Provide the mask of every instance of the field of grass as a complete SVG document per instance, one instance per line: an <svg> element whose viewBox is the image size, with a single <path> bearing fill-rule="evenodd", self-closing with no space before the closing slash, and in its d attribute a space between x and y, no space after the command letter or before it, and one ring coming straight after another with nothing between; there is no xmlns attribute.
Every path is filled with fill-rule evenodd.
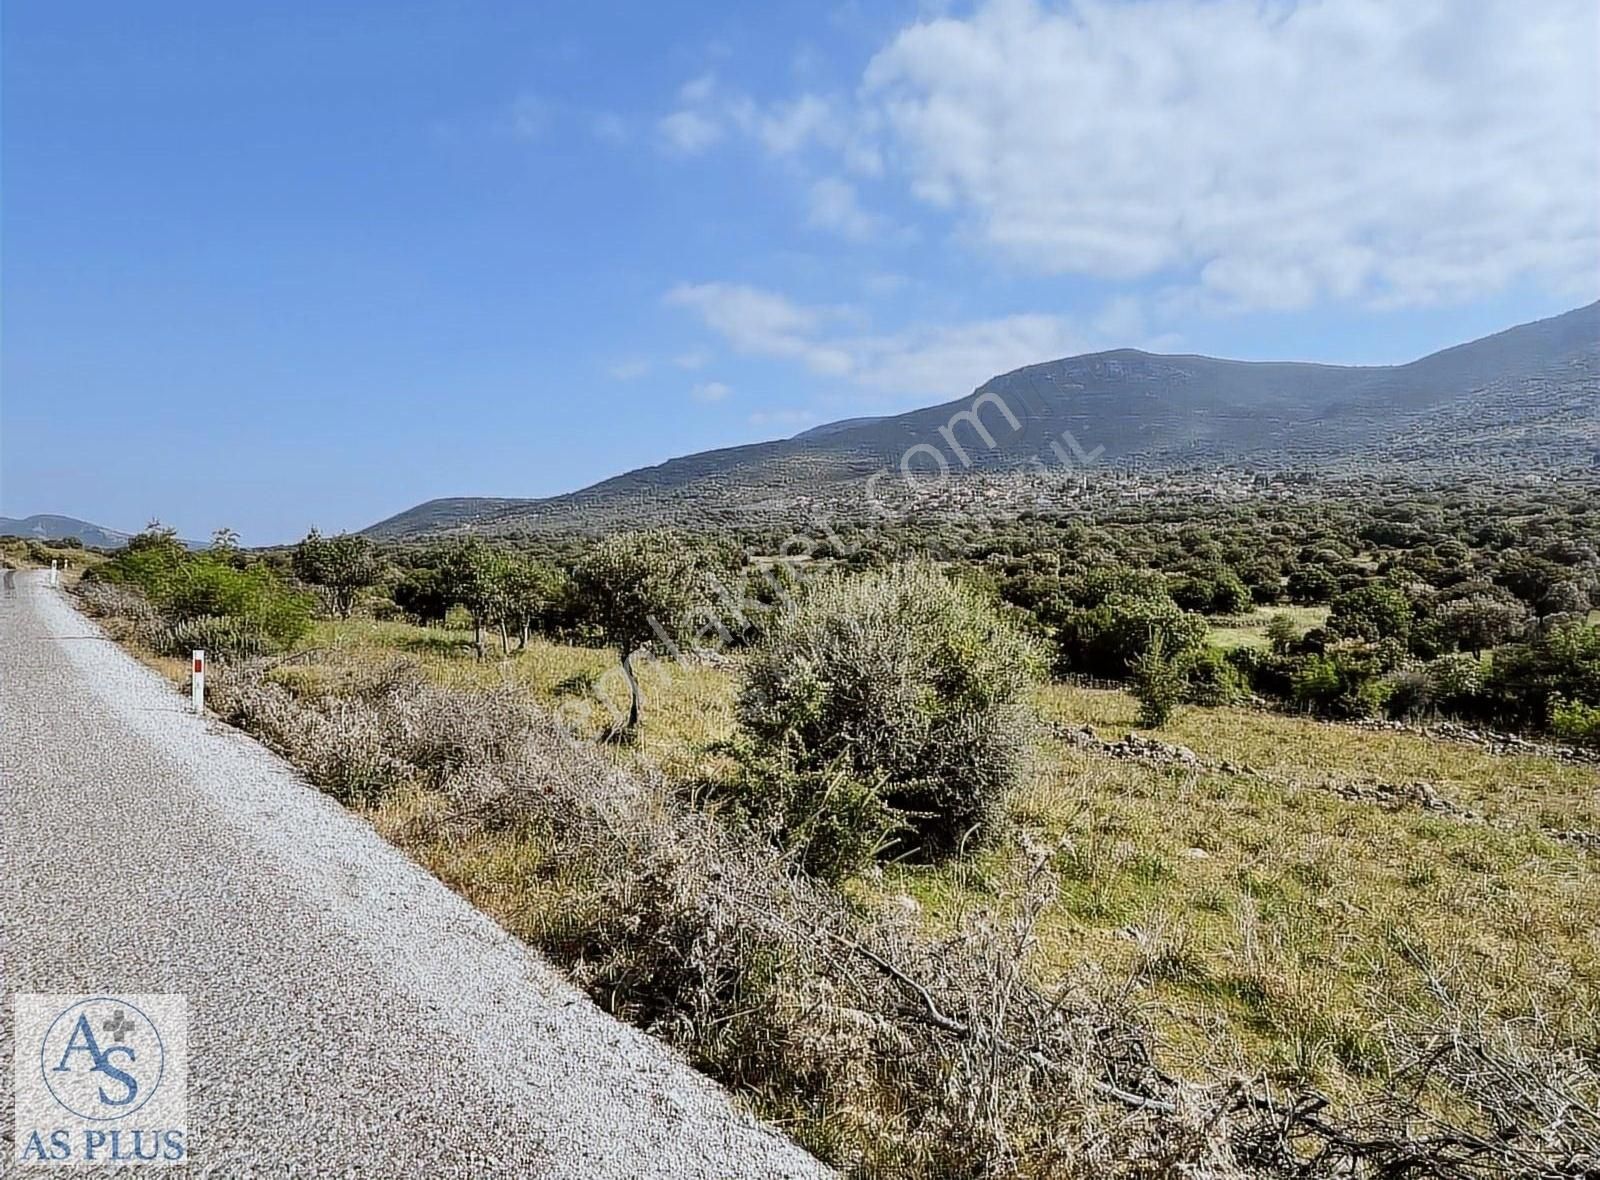
<svg viewBox="0 0 1600 1180"><path fill-rule="evenodd" d="M1240 647L1265 647L1268 643L1266 629L1274 615L1287 615L1300 633L1325 624L1330 612L1326 606L1285 606L1259 607L1247 616L1213 620L1207 635L1208 643L1224 649Z"/></svg>
<svg viewBox="0 0 1600 1180"><path fill-rule="evenodd" d="M1535 1017L1553 1023L1568 1043L1600 1046L1600 857L1549 836L1549 830L1600 830L1600 776L1588 768L1539 757L1497 755L1404 732L1372 731L1251 710L1188 708L1159 735L1189 747L1215 769L1176 768L1115 759L1047 737L1014 816L1021 841L1048 847L1062 887L1039 924L1034 974L1046 988L1065 977L1125 991L1163 1037L1172 1065L1209 1074L1259 1070L1348 1097L1380 1068L1373 1031L1381 1022L1429 1005L1429 980L1441 981L1498 1018ZM555 709L621 689L609 653L533 640L525 652L476 661L468 633L356 620L321 624L311 642L324 657L275 674L306 689L351 667L410 655L442 684L513 689ZM665 665L645 674L646 708L638 742L604 747L615 761L691 783L717 779L729 768L708 750L733 734L734 669ZM895 865L854 889L869 904L916 905L931 927L953 926L960 915L1005 905L1000 893L1017 841L954 866ZM514 929L538 919L539 897L516 837L487 835L462 848L445 842L417 850L441 876ZM1127 694L1050 685L1039 691L1040 716L1059 725L1093 724L1105 738L1129 732L1137 706ZM1481 814L1482 822L1339 796L1341 785L1426 782L1440 797ZM388 831L417 817L418 799L395 799L373 816ZM594 708L586 731L599 734L607 710Z"/></svg>
<svg viewBox="0 0 1600 1180"><path fill-rule="evenodd" d="M1051 744L1033 786L1019 802L1019 820L1056 848L1064 893L1042 928L1039 970L1047 979L1086 967L1137 980L1138 993L1181 1060L1212 1069L1256 1065L1293 1080L1349 1094L1377 1067L1371 1032L1382 1021L1429 1003L1428 979L1440 978L1500 1019L1537 1016L1553 1021L1572 1044L1600 1044L1600 941L1591 916L1600 910L1596 856L1548 837L1545 827L1594 829L1600 812L1600 779L1594 771L1541 758L1501 757L1404 733L1372 732L1255 712L1191 709L1162 736L1187 744L1207 760L1237 763L1236 773L1150 766ZM1328 787L1376 778L1388 782L1428 781L1444 797L1484 812L1486 823L1341 798ZM1136 706L1122 694L1050 688L1042 707L1058 721L1093 720L1113 733L1128 729ZM948 871L906 870L904 883L936 913L971 900Z"/></svg>

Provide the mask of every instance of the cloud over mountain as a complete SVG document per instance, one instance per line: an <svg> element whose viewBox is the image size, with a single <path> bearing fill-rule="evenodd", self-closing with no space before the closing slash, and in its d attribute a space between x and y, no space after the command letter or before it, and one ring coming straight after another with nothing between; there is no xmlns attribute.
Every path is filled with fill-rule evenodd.
<svg viewBox="0 0 1600 1180"><path fill-rule="evenodd" d="M1600 257L1600 73L1594 69L1600 11L1590 0L1514 4L1451 0L1309 0L1298 5L1264 0L1081 2L1054 9L1025 0L994 0L966 18L933 18L907 27L876 55L864 74L861 120L880 129L888 166L920 201L944 213L984 248L1022 269L1130 280L1153 276L1189 286L1224 308L1294 309L1330 298L1380 304L1418 304L1474 297L1528 279L1554 290L1587 292Z"/></svg>

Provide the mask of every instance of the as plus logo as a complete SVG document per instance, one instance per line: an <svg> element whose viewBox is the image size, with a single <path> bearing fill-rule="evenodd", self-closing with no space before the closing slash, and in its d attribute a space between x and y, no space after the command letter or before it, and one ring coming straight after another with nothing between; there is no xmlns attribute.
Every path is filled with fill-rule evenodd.
<svg viewBox="0 0 1600 1180"><path fill-rule="evenodd" d="M17 1163L112 1168L133 1165L175 1165L189 1162L187 1115L187 1003L184 995L132 993L59 995L19 993L12 996L15 1023L13 1077L16 1098L14 1156Z"/></svg>
<svg viewBox="0 0 1600 1180"><path fill-rule="evenodd" d="M43 1038L40 1057L41 1075L49 1092L65 1110L88 1120L116 1120L136 1112L156 1095L164 1070L164 1048L158 1026L135 1004L115 997L97 996L68 1007L55 1018Z"/></svg>

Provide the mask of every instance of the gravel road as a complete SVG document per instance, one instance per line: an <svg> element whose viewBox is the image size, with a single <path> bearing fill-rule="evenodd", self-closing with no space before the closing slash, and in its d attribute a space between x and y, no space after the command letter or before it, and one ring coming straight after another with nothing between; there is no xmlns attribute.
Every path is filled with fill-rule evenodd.
<svg viewBox="0 0 1600 1180"><path fill-rule="evenodd" d="M727 1094L645 1035L608 1018L535 956L243 735L187 713L187 699L114 646L36 574L20 574L0 604L0 1012L0 1128L6 1161L13 1160L12 992L185 993L189 1010L191 1175L239 1177L367 1176L760 1178L828 1176L810 1156L739 1110Z"/></svg>

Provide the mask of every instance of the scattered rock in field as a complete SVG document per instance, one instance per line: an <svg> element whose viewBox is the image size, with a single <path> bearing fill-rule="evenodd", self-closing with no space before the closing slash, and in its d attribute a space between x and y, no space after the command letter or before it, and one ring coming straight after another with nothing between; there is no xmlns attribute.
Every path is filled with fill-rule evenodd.
<svg viewBox="0 0 1600 1180"><path fill-rule="evenodd" d="M1203 849L1198 847L1191 847L1185 851L1184 856L1189 859L1194 860L1205 860L1210 859L1210 853Z"/></svg>
<svg viewBox="0 0 1600 1180"><path fill-rule="evenodd" d="M1443 721L1425 725L1395 721L1374 719L1348 723L1355 728L1371 731L1406 733L1473 746L1493 754L1542 756L1565 762L1600 766L1600 750L1539 742L1508 733L1475 728L1459 722Z"/></svg>
<svg viewBox="0 0 1600 1180"><path fill-rule="evenodd" d="M1575 846L1588 851L1600 854L1600 831L1545 829L1544 834L1557 841Z"/></svg>
<svg viewBox="0 0 1600 1180"><path fill-rule="evenodd" d="M1369 781L1350 781L1330 784L1329 789L1335 794L1348 800L1370 802L1396 809L1406 807L1414 807L1443 814L1469 822L1482 822L1483 816L1479 812L1460 806L1441 796L1431 784L1419 781L1406 784L1397 784Z"/></svg>
<svg viewBox="0 0 1600 1180"><path fill-rule="evenodd" d="M1116 759L1137 760L1153 765L1218 771L1227 774L1253 774L1283 787L1324 789L1346 800L1368 803L1394 810L1415 808L1476 825L1488 822L1483 812L1454 803L1429 782L1389 783L1373 780L1307 782L1262 774L1230 761L1210 762L1187 747L1132 733L1118 741L1102 740L1091 725L1057 724L1054 731L1066 744ZM1441 740L1469 741L1498 753L1533 753L1569 761L1600 763L1600 752L1542 745L1510 735L1481 733L1452 722L1424 728L1386 720L1352 723L1361 729L1416 733ZM1552 839L1600 854L1600 831L1541 829ZM1203 849L1191 848L1184 855L1197 860L1207 857ZM1495 821L1494 826L1509 829L1509 821Z"/></svg>
<svg viewBox="0 0 1600 1180"><path fill-rule="evenodd" d="M1107 741L1099 737L1091 725L1058 727L1057 733L1068 743L1079 748L1089 749L1113 758L1138 760L1160 765L1173 765L1201 769L1210 768L1209 764L1188 747L1133 733L1118 741Z"/></svg>

